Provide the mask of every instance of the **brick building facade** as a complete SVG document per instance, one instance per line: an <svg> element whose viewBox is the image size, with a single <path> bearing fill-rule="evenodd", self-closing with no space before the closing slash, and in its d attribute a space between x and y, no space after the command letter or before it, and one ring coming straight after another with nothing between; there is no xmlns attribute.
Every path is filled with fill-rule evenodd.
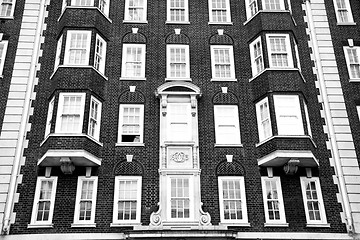
<svg viewBox="0 0 360 240"><path fill-rule="evenodd" d="M0 27L6 40L6 34L18 36L8 49L4 66L4 84L0 116L3 120L0 138L1 156L8 161L8 173L3 173L4 204L2 233L6 239L218 239L356 239L360 230L359 202L360 190L357 132L360 124L356 109L358 104L356 82L360 75L357 53L360 42L356 35L359 2L347 2L334 6L330 0L302 1L165 0L161 1L140 0L108 1L104 0L64 1L25 0L16 2L13 19L5 19L5 24L15 24L17 28ZM12 135L7 134L6 120L12 121ZM6 101L15 104L19 109L10 110ZM352 17L345 18L352 11Z"/></svg>

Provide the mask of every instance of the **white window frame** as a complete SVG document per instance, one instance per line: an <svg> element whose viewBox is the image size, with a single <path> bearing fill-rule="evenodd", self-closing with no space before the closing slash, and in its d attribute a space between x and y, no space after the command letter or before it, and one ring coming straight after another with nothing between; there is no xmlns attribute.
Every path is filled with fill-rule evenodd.
<svg viewBox="0 0 360 240"><path fill-rule="evenodd" d="M118 144L127 145L134 145L141 144L143 143L144 133L144 105L142 104L120 104L119 109L119 118L118 137ZM122 125L124 124L123 120L124 110L125 107L134 108L139 108L140 112L139 123L139 134L133 134L135 135L139 135L139 141L135 142L128 142L122 141Z"/></svg>
<svg viewBox="0 0 360 240"><path fill-rule="evenodd" d="M37 179L35 193L31 217L30 226L47 226L51 227L52 225L52 221L54 209L55 201L56 190L58 177L52 176L54 177L37 177ZM51 195L49 199L48 200L50 203L48 220L44 221L39 221L37 220L38 212L38 207L40 200L40 196L41 186L43 181L48 181L52 182Z"/></svg>
<svg viewBox="0 0 360 240"><path fill-rule="evenodd" d="M65 11L65 10L67 6L67 0L62 0L62 12Z"/></svg>
<svg viewBox="0 0 360 240"><path fill-rule="evenodd" d="M77 6L90 7L94 6L94 0L76 0L71 0L71 6ZM80 3L78 4L76 4L77 1ZM86 4L81 4L83 2ZM89 2L88 3L88 4L85 3Z"/></svg>
<svg viewBox="0 0 360 240"><path fill-rule="evenodd" d="M194 204L195 200L194 195L194 176L190 175L168 175L167 178L167 192L170 194L167 194L167 219L170 221L189 221L194 220L194 214L195 216L194 208ZM189 217L178 218L172 217L172 200L176 200L174 199L188 199L189 201ZM171 195L172 191L172 187L171 185L172 179L187 179L189 184L188 192L188 196L186 197L180 197L174 196L174 197Z"/></svg>
<svg viewBox="0 0 360 240"><path fill-rule="evenodd" d="M242 176L219 176L218 179L219 200L220 212L220 222L224 224L239 223L248 224L247 208L244 177ZM241 212L242 214L241 219L225 219L225 215L224 202L225 201L223 191L223 181L239 181L240 189L240 199L236 198L232 199L233 200L240 200L241 202Z"/></svg>
<svg viewBox="0 0 360 240"><path fill-rule="evenodd" d="M99 0L99 5L98 7L100 11L104 13L104 15L108 16L109 14L109 10L110 0ZM104 3L104 5L101 4Z"/></svg>
<svg viewBox="0 0 360 240"><path fill-rule="evenodd" d="M8 45L8 41L3 41L5 40L1 41L0 40L0 45L3 45L3 49L0 56L0 76L4 75L3 74L3 70L6 57L7 49Z"/></svg>
<svg viewBox="0 0 360 240"><path fill-rule="evenodd" d="M76 66L81 65L81 66L85 65L89 65L90 48L91 44L91 31L81 30L69 30L67 31L66 44L64 58L64 65L72 65ZM84 61L83 63L70 63L70 54L71 48L70 50L71 42L71 35L74 34L80 34L78 33L86 34L86 42L85 47L81 48L80 51L81 49L85 50L85 54Z"/></svg>
<svg viewBox="0 0 360 240"><path fill-rule="evenodd" d="M270 114L270 107L268 99L268 96L257 103L256 104L256 109L257 121L259 138L259 142L261 142L267 139L272 136L273 136L272 129L271 119ZM263 116L261 110L261 106L267 106L267 113L266 111L264 116ZM268 121L268 124L262 124L267 121ZM262 117L266 117L263 120Z"/></svg>
<svg viewBox="0 0 360 240"><path fill-rule="evenodd" d="M94 68L103 74L105 74L106 56L106 52L107 44L105 40L98 34L96 34L95 48L94 55Z"/></svg>
<svg viewBox="0 0 360 240"><path fill-rule="evenodd" d="M10 12L9 14L1 15L0 16L0 18L12 18L14 13L15 5L16 1L14 0L0 0L0 15L2 13L2 9L3 5L8 4L7 5L7 6L11 5L11 10L9 11L7 10L6 12ZM6 1L5 4L4 3L4 1Z"/></svg>
<svg viewBox="0 0 360 240"><path fill-rule="evenodd" d="M301 187L303 199L304 208L307 222L307 224L319 225L318 224L322 225L327 224L326 214L323 199L320 185L320 181L318 177L310 177L312 178L304 177L300 177ZM306 185L310 182L315 182L316 193L318 202L319 212L321 220L312 220L310 217L308 205L308 201L306 191Z"/></svg>
<svg viewBox="0 0 360 240"><path fill-rule="evenodd" d="M167 106L167 135L166 140L171 141L191 141L192 139L192 123L191 108L191 104L189 103L168 103ZM186 125L186 129L181 133L180 137L172 132L173 128L172 125L175 125L178 124ZM179 113L179 111L176 111L176 107L185 108L185 111L183 115L185 117L181 118L179 114L178 114L174 116L171 112Z"/></svg>
<svg viewBox="0 0 360 240"><path fill-rule="evenodd" d="M140 224L141 208L141 202L142 182L142 177L140 176L116 176L115 179L115 187L113 211L113 220L112 224L120 224L118 225L125 224L123 225L130 224ZM136 199L125 199L127 200L131 200L136 201L136 215L134 220L119 220L118 217L118 204L120 196L119 189L120 185L120 181L136 181L137 186Z"/></svg>
<svg viewBox="0 0 360 240"><path fill-rule="evenodd" d="M210 0L208 1L209 11L209 24L231 24L231 18L230 1L228 0L224 0L226 5L225 8L215 8L212 5L212 1L214 0ZM220 10L222 10L225 9L226 13L226 21L218 21L212 17L214 16L212 15L213 11Z"/></svg>
<svg viewBox="0 0 360 240"><path fill-rule="evenodd" d="M335 10L337 20L338 24L349 24L354 23L352 12L349 0L343 0L345 6L342 6L340 9L337 3L337 0L334 0L333 2ZM341 18L340 12L346 12L347 17L347 21L343 21L345 20Z"/></svg>
<svg viewBox="0 0 360 240"><path fill-rule="evenodd" d="M215 135L215 144L218 145L240 145L241 143L239 116L238 106L236 105L214 105L214 113ZM227 109L232 112L232 113L227 116L232 116L231 122L227 122L226 124L234 127L234 131L232 131L233 136L231 137L233 138L225 137L227 138L221 137L222 132L221 130L221 126L225 124L221 122L220 118L222 117L219 112L222 109Z"/></svg>
<svg viewBox="0 0 360 240"><path fill-rule="evenodd" d="M246 11L247 19L249 19L256 15L259 11L258 0L247 0L245 1L246 7Z"/></svg>
<svg viewBox="0 0 360 240"><path fill-rule="evenodd" d="M277 125L278 135L304 135L304 130L303 119L301 111L300 99L298 95L273 95L275 112L276 119ZM287 128L282 125L282 121L284 121L284 117L290 118L288 117L294 118L293 125ZM288 104L292 102L294 104L290 105L284 106L284 104ZM286 108L285 111L280 108Z"/></svg>
<svg viewBox="0 0 360 240"><path fill-rule="evenodd" d="M58 39L56 51L55 61L54 66L54 70L56 70L56 69L60 64L61 57L62 43L63 39L63 35L61 35L59 39Z"/></svg>
<svg viewBox="0 0 360 240"><path fill-rule="evenodd" d="M167 78L165 79L172 80L191 80L190 77L190 64L189 49L189 45L185 45L168 44L167 47L167 55L166 59L167 63L166 70L167 68ZM181 64L185 64L185 76L177 77L172 77L171 74L171 63L172 65L171 58L171 49L185 49L185 62L173 62L177 64L183 63Z"/></svg>
<svg viewBox="0 0 360 240"><path fill-rule="evenodd" d="M101 119L102 103L97 99L95 97L91 96L90 103L89 117L88 128L88 135L94 138L94 139L99 140L101 123ZM95 105L96 103L98 107L97 108L96 116L93 116L93 102ZM94 128L94 134L91 134L92 128L93 128L91 124L93 121L95 125Z"/></svg>
<svg viewBox="0 0 360 240"><path fill-rule="evenodd" d="M182 23L184 24L189 23L189 7L188 0L181 0L184 1L184 7L171 7L171 0L167 0L167 19L166 23ZM172 9L181 10L183 9L184 13L184 20L171 20L172 14L171 16L172 11L171 11Z"/></svg>
<svg viewBox="0 0 360 240"><path fill-rule="evenodd" d="M266 6L265 1L272 1L270 0L262 0L262 7L264 11L281 11L285 10L284 0L279 0L280 9L279 7L279 9L266 9Z"/></svg>
<svg viewBox="0 0 360 240"><path fill-rule="evenodd" d="M360 121L360 107L358 104L356 107L359 121Z"/></svg>
<svg viewBox="0 0 360 240"><path fill-rule="evenodd" d="M294 68L292 52L292 50L290 42L290 38L288 34L266 34L266 39L268 54L269 67L272 68L277 68L281 69L286 68ZM286 51L284 52L273 52L271 49L271 47L270 38L274 38L273 37L281 38L285 38L285 43ZM285 52L287 57L288 66L274 66L272 62L272 54L277 54L275 53L285 54Z"/></svg>
<svg viewBox="0 0 360 240"><path fill-rule="evenodd" d="M80 176L78 177L77 186L76 199L75 204L74 221L74 225L85 225L94 226L95 224L95 217L96 201L97 193L98 177L96 176L84 177L86 176ZM91 203L91 209L90 220L79 220L80 214L80 205L82 201L92 202ZM83 183L85 181L89 181L93 182L93 187L91 197L87 199L82 199Z"/></svg>
<svg viewBox="0 0 360 240"><path fill-rule="evenodd" d="M137 6L137 8L143 8L143 12L141 17L142 18L138 20L134 20L130 19L130 15L129 8L130 8L129 3L130 0L125 0L125 6L124 21L122 22L132 22L147 23L147 0L143 0L143 6Z"/></svg>
<svg viewBox="0 0 360 240"><path fill-rule="evenodd" d="M274 177L261 177L264 206L265 216L265 222L268 224L287 224L286 221L284 205L281 183L280 177ZM279 215L279 219L270 219L268 203L269 201L272 202L277 202L278 206ZM269 199L268 196L267 182L269 182L275 184L276 191L278 196L277 197L279 198L275 199L272 195Z"/></svg>
<svg viewBox="0 0 360 240"><path fill-rule="evenodd" d="M312 133L311 128L309 116L308 107L305 101L304 102L304 106L305 118L307 126L308 134L308 135L312 137Z"/></svg>
<svg viewBox="0 0 360 240"><path fill-rule="evenodd" d="M211 61L212 77L212 81L236 81L235 75L235 71L234 58L233 46L229 45L212 45L210 46L211 52ZM216 62L215 53L216 50L227 50L229 55L229 63L218 63ZM229 65L230 67L230 76L228 77L216 77L216 65Z"/></svg>
<svg viewBox="0 0 360 240"><path fill-rule="evenodd" d="M45 137L50 134L51 127L53 120L53 113L55 101L55 97L53 97L50 101L48 106L48 110L46 124L45 133L44 135Z"/></svg>
<svg viewBox="0 0 360 240"><path fill-rule="evenodd" d="M123 44L122 63L121 74L121 78L119 79L124 79L124 80L128 79L135 80L145 80L145 67L146 61L145 57L146 53L146 45L144 44ZM136 63L140 65L140 76L135 76L128 73L127 70L126 66L128 62ZM141 49L140 63L138 60L134 60L130 61L127 59L129 58L128 54L128 50L129 48L134 49L134 48Z"/></svg>
<svg viewBox="0 0 360 240"><path fill-rule="evenodd" d="M360 81L360 48L359 46L355 46L349 47L350 46L345 46L343 47L346 61L347 69L348 69L349 79L352 80ZM348 52L348 50L355 50L357 57L357 62L355 61L351 62L350 59ZM355 65L358 69L359 67L359 76L354 76L352 73L351 69L351 65Z"/></svg>
<svg viewBox="0 0 360 240"><path fill-rule="evenodd" d="M77 134L82 133L83 122L84 116L85 100L86 94L77 92L77 93L70 92L68 93L60 93L59 96L58 106L57 113L55 131L57 133L64 133L66 134L79 133ZM81 102L80 111L78 112L79 118L79 125L77 130L75 131L63 131L61 130L62 124L61 120L63 113L64 102L64 98L70 96L76 96L76 97L80 96L81 98Z"/></svg>
<svg viewBox="0 0 360 240"><path fill-rule="evenodd" d="M250 52L251 61L252 75L254 77L263 72L265 68L264 65L264 57L262 45L261 36L260 36L254 40L249 46ZM261 48L257 51L259 54L255 56L255 46L259 46L257 47Z"/></svg>

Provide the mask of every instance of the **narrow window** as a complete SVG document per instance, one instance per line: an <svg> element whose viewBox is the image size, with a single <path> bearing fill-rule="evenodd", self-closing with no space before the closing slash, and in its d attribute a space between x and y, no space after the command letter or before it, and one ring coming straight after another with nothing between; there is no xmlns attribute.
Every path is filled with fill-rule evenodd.
<svg viewBox="0 0 360 240"><path fill-rule="evenodd" d="M281 186L280 177L274 177L270 178L266 177L262 177L261 179L262 181L262 185L264 204L265 213L265 217L266 223L285 224L286 224L284 205Z"/></svg>
<svg viewBox="0 0 360 240"><path fill-rule="evenodd" d="M144 79L145 77L145 44L124 44L123 47L122 69L122 75L121 73L122 78L137 78Z"/></svg>
<svg viewBox="0 0 360 240"><path fill-rule="evenodd" d="M305 120L306 119L308 134L310 136L312 136L312 134L310 122L308 110L308 107L306 103L304 101Z"/></svg>
<svg viewBox="0 0 360 240"><path fill-rule="evenodd" d="M100 130L101 110L102 105L100 101L93 97L91 97L90 106L89 118L88 135L92 137L97 140L99 140Z"/></svg>
<svg viewBox="0 0 360 240"><path fill-rule="evenodd" d="M97 177L78 177L77 191L75 207L74 224L94 224L95 220L96 192L97 194Z"/></svg>
<svg viewBox="0 0 360 240"><path fill-rule="evenodd" d="M62 34L57 43L56 54L54 68L54 70L58 67L60 63L60 59L62 46L63 37Z"/></svg>
<svg viewBox="0 0 360 240"><path fill-rule="evenodd" d="M110 0L99 0L99 8L101 12L103 12L107 17L109 14L109 6Z"/></svg>
<svg viewBox="0 0 360 240"><path fill-rule="evenodd" d="M3 17L9 17L13 16L15 1L13 0L0 0L0 18Z"/></svg>
<svg viewBox="0 0 360 240"><path fill-rule="evenodd" d="M269 59L269 66L272 68L288 68L293 67L293 63L291 50L289 38L289 35L273 34L270 34L266 35L267 39L267 43Z"/></svg>
<svg viewBox="0 0 360 240"><path fill-rule="evenodd" d="M125 224L128 223L140 223L141 189L142 189L141 184L142 178L139 176L116 176L115 179L114 209L113 216L113 223Z"/></svg>
<svg viewBox="0 0 360 240"><path fill-rule="evenodd" d="M215 134L216 144L222 144L226 145L230 144L240 144L240 136L239 121L238 106L230 105L214 105L215 128Z"/></svg>
<svg viewBox="0 0 360 240"><path fill-rule="evenodd" d="M3 70L5 61L6 53L7 51L8 41L1 41L0 44L0 77L3 73Z"/></svg>
<svg viewBox="0 0 360 240"><path fill-rule="evenodd" d="M124 21L143 22L147 21L146 20L147 0L126 0L125 3L125 17Z"/></svg>
<svg viewBox="0 0 360 240"><path fill-rule="evenodd" d="M47 119L45 131L45 137L50 134L51 126L53 122L53 114L54 104L55 98L53 97L49 103L47 117Z"/></svg>
<svg viewBox="0 0 360 240"><path fill-rule="evenodd" d="M143 121L144 107L143 105L127 104L120 104L119 130L118 143L143 143Z"/></svg>
<svg viewBox="0 0 360 240"><path fill-rule="evenodd" d="M167 78L184 79L189 79L190 77L189 50L189 46L187 45L167 45Z"/></svg>
<svg viewBox="0 0 360 240"><path fill-rule="evenodd" d="M105 72L105 67L106 49L106 43L103 38L101 38L97 33L96 37L95 50L95 54L94 65L95 69L99 71L104 74Z"/></svg>
<svg viewBox="0 0 360 240"><path fill-rule="evenodd" d="M352 14L349 0L334 0L334 5L336 13L336 15L338 23L351 23L353 22L353 18Z"/></svg>
<svg viewBox="0 0 360 240"><path fill-rule="evenodd" d="M190 218L190 186L189 179L187 178L171 178L171 196L170 200L171 210L171 218L174 219L186 219Z"/></svg>
<svg viewBox="0 0 360 240"><path fill-rule="evenodd" d="M360 79L360 70L359 51L360 47L344 47L346 61L350 79Z"/></svg>
<svg viewBox="0 0 360 240"><path fill-rule="evenodd" d="M213 45L211 48L212 71L212 76L213 80L235 80L235 70L234 66L233 47L231 46L220 46Z"/></svg>
<svg viewBox="0 0 360 240"><path fill-rule="evenodd" d="M191 124L191 108L190 103L168 103L168 107L167 105L168 111L167 116L168 120L167 135L167 140L176 141L191 141L192 137Z"/></svg>
<svg viewBox="0 0 360 240"><path fill-rule="evenodd" d="M360 106L356 106L357 111L359 120L360 122Z"/></svg>
<svg viewBox="0 0 360 240"><path fill-rule="evenodd" d="M272 131L271 124L269 107L268 98L264 98L264 99L257 103L256 106L256 110L258 127L259 137L259 141L261 142L266 139L272 136Z"/></svg>
<svg viewBox="0 0 360 240"><path fill-rule="evenodd" d="M168 13L167 21L170 22L188 22L188 0L168 0L167 3L167 8L168 10L167 15Z"/></svg>
<svg viewBox="0 0 360 240"><path fill-rule="evenodd" d="M233 177L227 176L229 177L219 177L218 180L219 193L220 211L220 218L222 223L248 223L245 192L244 177Z"/></svg>
<svg viewBox="0 0 360 240"><path fill-rule="evenodd" d="M31 221L30 225L52 225L52 220L55 201L55 197L57 181L57 177L38 177L36 186L35 195L32 213Z"/></svg>
<svg viewBox="0 0 360 240"><path fill-rule="evenodd" d="M252 70L252 75L255 76L263 71L264 69L263 53L262 50L261 37L258 37L257 39L250 44L250 51Z"/></svg>
<svg viewBox="0 0 360 240"><path fill-rule="evenodd" d="M246 0L246 11L247 17L248 19L255 15L258 11L258 5L257 0Z"/></svg>
<svg viewBox="0 0 360 240"><path fill-rule="evenodd" d="M70 30L67 32L66 47L65 53L64 60L65 58L64 64L71 65L88 65L89 63L90 46L91 40L91 32L89 31L76 31Z"/></svg>
<svg viewBox="0 0 360 240"><path fill-rule="evenodd" d="M263 0L263 9L266 10L283 10L285 9L283 0Z"/></svg>
<svg viewBox="0 0 360 240"><path fill-rule="evenodd" d="M231 22L230 15L230 5L229 0L209 0L209 7L210 23L227 23Z"/></svg>

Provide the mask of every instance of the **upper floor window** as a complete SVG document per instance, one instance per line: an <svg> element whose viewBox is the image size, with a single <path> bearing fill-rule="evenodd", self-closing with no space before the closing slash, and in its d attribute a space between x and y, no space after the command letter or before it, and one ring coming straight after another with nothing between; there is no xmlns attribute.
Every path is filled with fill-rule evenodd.
<svg viewBox="0 0 360 240"><path fill-rule="evenodd" d="M77 191L76 196L75 209L74 220L74 224L94 224L95 220L96 192L97 194L97 177L87 177L78 177Z"/></svg>
<svg viewBox="0 0 360 240"><path fill-rule="evenodd" d="M71 5L69 6L82 7L94 7L97 3L98 5L98 9L107 16L108 16L109 12L109 1L111 0L99 0L98 2L93 0L71 0ZM62 7L63 12L66 8L67 4L67 0L63 0Z"/></svg>
<svg viewBox="0 0 360 240"><path fill-rule="evenodd" d="M50 134L51 127L53 120L53 114L55 98L54 96L49 103L47 117L45 133L45 137L49 134Z"/></svg>
<svg viewBox="0 0 360 240"><path fill-rule="evenodd" d="M125 14L124 21L139 22L146 22L147 10L147 0L126 0L125 3Z"/></svg>
<svg viewBox="0 0 360 240"><path fill-rule="evenodd" d="M59 39L58 39L56 51L55 61L54 68L55 69L59 66L60 62L61 52L63 37L62 34Z"/></svg>
<svg viewBox="0 0 360 240"><path fill-rule="evenodd" d="M9 17L13 16L15 3L15 0L0 0L0 18L5 17Z"/></svg>
<svg viewBox="0 0 360 240"><path fill-rule="evenodd" d="M189 46L187 45L178 45L168 44L167 47L167 78L177 80L175 79L186 80L190 80L190 72L189 51Z"/></svg>
<svg viewBox="0 0 360 240"><path fill-rule="evenodd" d="M44 225L51 226L54 208L55 201L55 197L57 181L57 177L38 177L36 185L34 201L31 218L30 225Z"/></svg>
<svg viewBox="0 0 360 240"><path fill-rule="evenodd" d="M344 47L345 57L349 74L350 80L354 79L359 80L360 80L360 63L359 59L360 51L360 47L356 46L352 47Z"/></svg>
<svg viewBox="0 0 360 240"><path fill-rule="evenodd" d="M321 191L319 177L313 177L310 178L306 177L300 177L301 186L304 206L305 210L307 224L327 224L326 214Z"/></svg>
<svg viewBox="0 0 360 240"><path fill-rule="evenodd" d="M118 143L134 144L139 143L143 143L143 132L144 106L140 104L121 104L119 112L120 112L119 121L119 128Z"/></svg>
<svg viewBox="0 0 360 240"><path fill-rule="evenodd" d="M98 35L96 35L95 48L94 67L97 70L103 73L105 72L105 63L106 47L106 43L103 38L102 38Z"/></svg>
<svg viewBox="0 0 360 240"><path fill-rule="evenodd" d="M90 106L89 118L88 129L88 135L92 137L97 140L99 140L100 130L101 111L102 103L92 96L91 95Z"/></svg>
<svg viewBox="0 0 360 240"><path fill-rule="evenodd" d="M334 5L336 13L336 15L338 23L351 23L353 22L353 18L351 10L351 8L349 0L334 0Z"/></svg>
<svg viewBox="0 0 360 240"><path fill-rule="evenodd" d="M8 41L4 41L4 40L0 42L0 76L2 76L3 72L4 65L5 61L6 53L7 51Z"/></svg>
<svg viewBox="0 0 360 240"><path fill-rule="evenodd" d="M209 22L212 23L229 23L231 22L230 11L230 4L229 0L209 0Z"/></svg>
<svg viewBox="0 0 360 240"><path fill-rule="evenodd" d="M113 224L133 224L140 223L141 204L142 176L115 176L115 192L114 196L113 217Z"/></svg>
<svg viewBox="0 0 360 240"><path fill-rule="evenodd" d="M263 54L262 50L261 37L258 37L257 39L250 44L250 52L252 68L252 75L255 76L260 73L264 70L264 65Z"/></svg>
<svg viewBox="0 0 360 240"><path fill-rule="evenodd" d="M257 0L247 0L245 1L246 5L246 11L247 17L248 19L255 15L258 11L258 4Z"/></svg>
<svg viewBox="0 0 360 240"><path fill-rule="evenodd" d="M123 44L122 70L121 74L121 78L145 79L145 44Z"/></svg>
<svg viewBox="0 0 360 240"><path fill-rule="evenodd" d="M188 23L189 19L188 12L188 0L167 0L167 22L182 23Z"/></svg>
<svg viewBox="0 0 360 240"><path fill-rule="evenodd" d="M226 176L222 177L218 177L219 198L220 208L220 215L221 223L248 223L247 210L245 191L244 177Z"/></svg>
<svg viewBox="0 0 360 240"><path fill-rule="evenodd" d="M191 108L190 103L168 103L168 107L167 105L168 111L167 116L168 118L167 123L168 121L167 132L167 140L176 141L189 141L192 139L191 122Z"/></svg>
<svg viewBox="0 0 360 240"><path fill-rule="evenodd" d="M187 220L192 219L194 214L193 209L194 200L193 191L193 177L189 176L169 176L168 180L170 183L167 190L169 194L168 193L168 198L170 204L168 205L169 209L168 213L170 215L168 219L177 220Z"/></svg>
<svg viewBox="0 0 360 240"><path fill-rule="evenodd" d="M271 68L290 68L294 67L293 64L292 54L290 42L289 37L289 35L285 34L267 34L266 37L269 62L270 69Z"/></svg>
<svg viewBox="0 0 360 240"><path fill-rule="evenodd" d="M93 6L94 4L93 0L72 0L71 3L72 6Z"/></svg>
<svg viewBox="0 0 360 240"><path fill-rule="evenodd" d="M270 115L270 111L269 107L268 98L266 97L256 104L257 120L258 126L259 138L260 142L272 136L272 132Z"/></svg>
<svg viewBox="0 0 360 240"><path fill-rule="evenodd" d="M263 8L263 10L284 10L285 8L284 4L284 0L262 0Z"/></svg>
<svg viewBox="0 0 360 240"><path fill-rule="evenodd" d="M215 134L216 144L229 145L238 144L242 143L240 141L239 114L238 113L238 106L234 105L214 105L215 130Z"/></svg>
<svg viewBox="0 0 360 240"><path fill-rule="evenodd" d="M211 48L211 52L212 74L212 80L220 80L224 81L229 80L235 80L235 72L234 61L233 48L232 46L222 45L212 45Z"/></svg>

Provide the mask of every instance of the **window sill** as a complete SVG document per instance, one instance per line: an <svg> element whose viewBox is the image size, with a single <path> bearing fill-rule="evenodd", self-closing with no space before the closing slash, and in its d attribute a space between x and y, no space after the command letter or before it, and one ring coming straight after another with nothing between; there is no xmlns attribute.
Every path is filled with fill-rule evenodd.
<svg viewBox="0 0 360 240"><path fill-rule="evenodd" d="M216 143L215 142L214 147L243 147L243 145L241 144L220 144Z"/></svg>
<svg viewBox="0 0 360 240"><path fill-rule="evenodd" d="M123 23L127 23L140 24L146 24L149 22L147 20L143 21L128 20L123 20Z"/></svg>
<svg viewBox="0 0 360 240"><path fill-rule="evenodd" d="M233 25L233 22L210 22L212 21L208 22L209 25Z"/></svg>
<svg viewBox="0 0 360 240"><path fill-rule="evenodd" d="M235 78L212 78L211 81L214 82L221 82L219 81L228 82L235 82L238 80Z"/></svg>
<svg viewBox="0 0 360 240"><path fill-rule="evenodd" d="M300 69L298 68L288 67L290 68L266 68L264 69L260 72L256 74L256 75L249 79L249 82L251 82L260 76L267 71L298 71L304 83L306 82L306 81L303 75L302 74ZM360 79L359 80L360 82Z"/></svg>
<svg viewBox="0 0 360 240"><path fill-rule="evenodd" d="M135 147L133 146L140 147L144 147L145 145L146 144L137 142L133 143L130 142L128 143L123 142L125 143L116 143L115 146L130 146Z"/></svg>
<svg viewBox="0 0 360 240"><path fill-rule="evenodd" d="M283 12L287 12L291 13L291 11L289 10L282 9L284 10L260 10L257 12L252 16L247 19L243 24L244 25L245 25L249 22L259 14L262 12L269 12L274 13L281 12L279 13Z"/></svg>
<svg viewBox="0 0 360 240"><path fill-rule="evenodd" d="M40 143L40 147L46 142L49 137L86 137L102 147L103 145L103 143L102 143L90 136L86 134L80 133L51 133L47 135L44 140Z"/></svg>
<svg viewBox="0 0 360 240"><path fill-rule="evenodd" d="M192 81L192 79L190 78L183 77L185 78L165 78L165 81Z"/></svg>
<svg viewBox="0 0 360 240"><path fill-rule="evenodd" d="M238 227L236 226L243 227L249 227L251 226L250 223L246 222L228 222L230 223L225 222L221 222L220 221L219 226L230 227Z"/></svg>
<svg viewBox="0 0 360 240"><path fill-rule="evenodd" d="M338 22L337 25L340 26L353 26L358 25L354 22Z"/></svg>
<svg viewBox="0 0 360 240"><path fill-rule="evenodd" d="M95 71L107 81L108 79L103 73L96 69L95 68L94 66L86 65L68 65L64 64L66 65L58 65L51 76L50 77L51 80L59 68L91 68Z"/></svg>
<svg viewBox="0 0 360 240"><path fill-rule="evenodd" d="M39 224L33 223L35 224L28 224L27 228L53 228L53 224L52 223L46 224Z"/></svg>
<svg viewBox="0 0 360 240"><path fill-rule="evenodd" d="M360 82L360 78L351 78L350 77L349 82Z"/></svg>
<svg viewBox="0 0 360 240"><path fill-rule="evenodd" d="M96 227L96 223L74 223L70 225L72 226L70 227L75 228L94 228Z"/></svg>
<svg viewBox="0 0 360 240"><path fill-rule="evenodd" d="M306 227L315 228L330 228L330 224L328 223L308 223L307 222Z"/></svg>
<svg viewBox="0 0 360 240"><path fill-rule="evenodd" d="M165 24L176 24L187 25L191 23L188 21L179 22L177 21L166 21Z"/></svg>
<svg viewBox="0 0 360 240"><path fill-rule="evenodd" d="M144 77L120 77L120 80L124 80L137 81L144 81L147 79Z"/></svg>
<svg viewBox="0 0 360 240"><path fill-rule="evenodd" d="M111 222L110 227L130 227L139 226L142 224L140 223L127 223L123 222L125 223L112 223Z"/></svg>
<svg viewBox="0 0 360 240"><path fill-rule="evenodd" d="M264 223L264 227L289 227L289 223Z"/></svg>
<svg viewBox="0 0 360 240"><path fill-rule="evenodd" d="M0 19L3 20L12 20L15 18L12 16L0 16Z"/></svg>

